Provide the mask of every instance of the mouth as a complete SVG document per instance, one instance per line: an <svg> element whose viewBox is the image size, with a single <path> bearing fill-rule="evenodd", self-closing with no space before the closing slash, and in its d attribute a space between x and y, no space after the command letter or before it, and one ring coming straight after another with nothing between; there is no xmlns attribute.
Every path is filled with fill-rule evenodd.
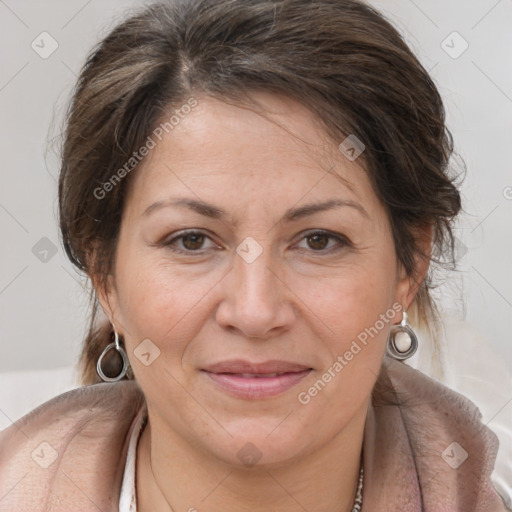
<svg viewBox="0 0 512 512"><path fill-rule="evenodd" d="M283 361L270 361L262 363L253 363L241 360L222 362L201 370L219 390L240 398L253 400L274 397L292 388L313 371L313 369L304 365Z"/></svg>

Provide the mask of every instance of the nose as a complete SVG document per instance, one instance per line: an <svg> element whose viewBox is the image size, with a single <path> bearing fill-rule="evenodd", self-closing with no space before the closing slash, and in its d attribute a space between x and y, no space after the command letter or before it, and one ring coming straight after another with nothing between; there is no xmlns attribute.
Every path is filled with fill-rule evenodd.
<svg viewBox="0 0 512 512"><path fill-rule="evenodd" d="M282 276L278 275L279 271L278 266L271 261L270 251L265 251L250 263L236 253L232 269L222 281L222 299L216 312L216 320L220 326L245 337L266 339L281 334L290 328L295 318L295 312L292 301L293 294Z"/></svg>

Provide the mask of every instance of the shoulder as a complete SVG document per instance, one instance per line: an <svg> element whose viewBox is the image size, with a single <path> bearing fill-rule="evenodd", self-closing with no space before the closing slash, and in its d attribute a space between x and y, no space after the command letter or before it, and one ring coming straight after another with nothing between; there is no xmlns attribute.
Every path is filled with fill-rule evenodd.
<svg viewBox="0 0 512 512"><path fill-rule="evenodd" d="M478 448L485 451L488 456L495 455L498 443L496 437L482 422L482 414L476 405L464 396L418 370L411 368L403 363L387 359L377 384L374 396L374 402L376 406L394 405L399 409L401 418L407 428L409 435L426 446L436 441L436 445L443 441L466 443L466 447Z"/></svg>
<svg viewBox="0 0 512 512"><path fill-rule="evenodd" d="M124 381L117 383L104 383L81 387L59 395L39 406L18 420L9 427L0 432L0 446L4 447L7 440L11 441L18 439L25 442L33 431L51 431L56 429L63 433L77 428L81 429L92 421L96 424L100 422L111 423L116 426L133 417L144 403L142 392L135 381ZM2 450L2 456L6 453Z"/></svg>
<svg viewBox="0 0 512 512"><path fill-rule="evenodd" d="M121 484L122 472L120 462L126 455L127 436L136 416L145 406L142 392L135 381L124 381L119 383L99 384L79 388L60 395L36 408L6 429L0 432L0 496L4 497L0 502L0 511L20 509L43 510L57 508L65 504L57 501L69 499L69 503L84 503L82 510L88 510L92 503L85 498L88 488L94 493L95 503L103 510L111 510L112 489Z"/></svg>
<svg viewBox="0 0 512 512"><path fill-rule="evenodd" d="M460 438L469 436L471 440L478 434L488 443L495 444L496 436L482 424L482 415L478 407L469 398L431 377L400 362L386 358L382 373L378 383L381 390L380 398L386 403L392 402L400 407L402 416L407 420L411 428L418 427L419 432L427 436L430 428L435 430L435 435L439 435L438 428Z"/></svg>
<svg viewBox="0 0 512 512"><path fill-rule="evenodd" d="M403 439L392 439L396 449L409 456L415 468L423 501L426 506L441 503L462 510L505 510L491 483L490 476L494 466L498 448L497 436L482 422L482 416L475 404L465 397L415 369L394 360L386 360L374 391L374 410L380 424L388 427L392 426L391 431L403 433Z"/></svg>

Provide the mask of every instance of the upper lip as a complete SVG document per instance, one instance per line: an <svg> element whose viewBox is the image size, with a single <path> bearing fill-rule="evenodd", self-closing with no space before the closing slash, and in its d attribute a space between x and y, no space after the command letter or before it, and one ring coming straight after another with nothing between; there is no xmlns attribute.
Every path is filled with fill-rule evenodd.
<svg viewBox="0 0 512 512"><path fill-rule="evenodd" d="M308 366L292 362L277 360L271 360L263 362L252 362L244 360L229 360L227 361L219 362L204 368L204 370L213 373L251 374L265 374L282 373L299 372L312 369Z"/></svg>

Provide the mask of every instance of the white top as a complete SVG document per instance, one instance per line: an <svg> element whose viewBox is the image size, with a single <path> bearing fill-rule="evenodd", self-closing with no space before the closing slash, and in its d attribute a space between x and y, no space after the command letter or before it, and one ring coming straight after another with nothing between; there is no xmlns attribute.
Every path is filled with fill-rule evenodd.
<svg viewBox="0 0 512 512"><path fill-rule="evenodd" d="M135 470L136 466L136 450L144 422L145 416L141 413L137 419L131 434L121 490L119 505L119 512L136 512L137 508L136 501Z"/></svg>

